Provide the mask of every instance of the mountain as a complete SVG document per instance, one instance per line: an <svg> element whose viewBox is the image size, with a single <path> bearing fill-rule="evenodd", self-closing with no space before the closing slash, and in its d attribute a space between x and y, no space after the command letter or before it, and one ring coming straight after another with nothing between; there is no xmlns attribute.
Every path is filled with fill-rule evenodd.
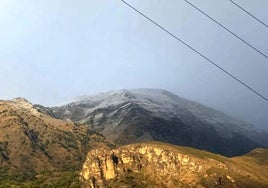
<svg viewBox="0 0 268 188"><path fill-rule="evenodd" d="M0 99L0 188L13 187L124 187L241 187L268 187L268 181L268 150L258 148L242 156L230 158L191 148L172 145L161 142L143 142L146 140L159 140L163 139L167 142L181 142L189 140L195 143L199 141L208 148L218 149L220 141L225 143L236 130L239 134L238 143L229 142L232 149L236 147L249 149L259 146L263 135L247 124L230 118L222 113L193 102L180 98L166 91L160 90L138 89L140 90L130 90L114 91L91 97L84 97L64 106L52 108L32 104L25 99L21 98L5 101ZM223 128L225 132L217 132L219 126L216 122L208 124L214 117L218 117L218 122L226 121L233 122ZM115 141L119 146L107 141L105 137L95 131L100 132L108 136L110 140ZM206 134L201 131L215 130L216 135ZM142 142L123 146L119 145L130 142ZM194 137L188 137L187 133L200 136ZM201 138L200 134L204 134L210 138ZM255 139L257 134L261 140ZM76 120L75 124L69 119ZM230 125L238 127L229 128ZM65 120L55 119L60 117ZM206 144L212 144L207 147Z"/></svg>
<svg viewBox="0 0 268 188"><path fill-rule="evenodd" d="M49 109L54 116L60 119L71 120L79 124L88 125L91 129L103 134L106 138L115 143L121 145L146 141L160 141L178 145L193 147L225 155L226 156L232 156L244 154L255 148L268 146L268 134L257 130L251 125L247 123L228 116L221 112L192 101L182 98L164 90L154 89L133 89L129 90L124 90L112 91L91 96L86 96L80 97L67 104Z"/></svg>
<svg viewBox="0 0 268 188"><path fill-rule="evenodd" d="M260 188L268 187L268 163L267 159L268 153L268 149L257 149L244 156L232 158L228 158L192 148L182 147L156 142L148 142L150 143L135 144L123 146L112 150L100 148L90 151L84 164L81 172L83 187L89 188L102 187L141 187L139 188L148 187L156 188L159 187L165 188L186 187L193 187L202 188L206 187L225 188L251 188L256 187Z"/></svg>
<svg viewBox="0 0 268 188"><path fill-rule="evenodd" d="M35 180L39 182L39 186L43 180L43 185L46 185L46 181L50 185L58 179L62 182L67 180L62 180L68 176L75 182L75 177L79 183L78 175L73 174L80 170L85 159L87 152L91 149L98 147L102 144L106 145L105 140L103 137L90 131L87 127L76 125L70 121L68 122L51 117L48 113L44 113L39 109L44 107L38 106L38 108L22 98L18 98L10 101L0 101L0 187L9 187L20 182ZM53 180L50 178L56 178Z"/></svg>

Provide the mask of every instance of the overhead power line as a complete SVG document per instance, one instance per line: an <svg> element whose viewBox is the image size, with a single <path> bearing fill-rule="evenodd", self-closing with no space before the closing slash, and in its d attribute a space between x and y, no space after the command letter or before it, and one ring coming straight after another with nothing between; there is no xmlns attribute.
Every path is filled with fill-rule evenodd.
<svg viewBox="0 0 268 188"><path fill-rule="evenodd" d="M256 90L245 83L229 72L218 65L213 61L194 48L190 45L185 42L181 39L176 36L162 26L152 19L147 16L131 5L126 2L127 1L121 0L120 1L122 2L130 8L132 9L145 18L159 28L172 37L199 55L203 58L208 62L216 67L233 79L251 91L267 102L268 102L268 98L267 98L263 95L257 91Z"/></svg>
<svg viewBox="0 0 268 188"><path fill-rule="evenodd" d="M237 3L232 0L229 0L231 3L239 8L254 19L264 26L268 28L268 25L266 24L258 18L245 9Z"/></svg>
<svg viewBox="0 0 268 188"><path fill-rule="evenodd" d="M259 50L251 44L233 32L222 24L210 16L202 10L187 0L184 0L185 2L197 10L204 15L210 19L218 25L234 36L248 46L252 49L259 53L261 55L266 58L268 58L268 56Z"/></svg>

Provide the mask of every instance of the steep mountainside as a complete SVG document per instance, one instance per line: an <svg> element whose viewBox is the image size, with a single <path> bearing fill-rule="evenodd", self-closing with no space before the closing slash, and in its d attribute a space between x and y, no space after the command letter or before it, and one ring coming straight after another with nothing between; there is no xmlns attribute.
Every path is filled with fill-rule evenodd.
<svg viewBox="0 0 268 188"><path fill-rule="evenodd" d="M39 175L43 173L61 171L76 171L80 169L85 159L87 152L91 149L96 147L100 144L105 143L104 138L89 131L88 127L75 125L71 122L66 122L62 120L52 118L52 117L44 113L39 112L33 105L24 99L19 98L11 101L0 101L0 188L4 181L11 180L23 180L35 179Z"/></svg>
<svg viewBox="0 0 268 188"><path fill-rule="evenodd" d="M81 97L65 105L51 108L50 113L54 114L55 117L66 120L70 119L79 124L85 124L104 135L108 139L118 144L126 144L138 142L156 140L178 145L190 146L229 156L244 154L255 148L268 146L268 134L265 132L259 132L252 126L244 122L228 116L221 112L194 102L179 97L165 90L151 89L135 89L129 90L112 91L93 96L87 96Z"/></svg>
<svg viewBox="0 0 268 188"><path fill-rule="evenodd" d="M268 150L262 149L255 150L245 156L234 158L228 158L203 151L185 147L174 146L162 143L145 143L122 146L112 150L99 148L88 153L87 159L83 166L81 174L83 183L83 187L89 188L118 187L137 187L141 188L146 187L156 188L195 187L202 188L206 187L233 188L251 188L256 187L260 188L268 187L268 164L267 162Z"/></svg>

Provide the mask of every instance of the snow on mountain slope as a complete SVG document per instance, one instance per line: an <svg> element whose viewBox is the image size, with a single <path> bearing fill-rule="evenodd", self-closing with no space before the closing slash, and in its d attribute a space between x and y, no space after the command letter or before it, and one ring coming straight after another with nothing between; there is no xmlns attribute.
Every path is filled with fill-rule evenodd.
<svg viewBox="0 0 268 188"><path fill-rule="evenodd" d="M235 124L236 126L231 128L237 128L241 127L244 129L253 129L254 127L247 123L228 116L221 112L189 100L184 99L169 92L165 90L157 89L132 89L128 90L124 89L122 90L118 90L101 93L97 95L77 97L76 99L60 107L64 108L66 106L73 106L77 105L81 106L85 106L83 113L87 114L92 112L97 109L105 108L118 105L123 103L130 102L137 104L142 107L151 112L155 115L167 119L174 117L180 117L183 112L187 112L191 113L203 121L217 125L223 126L226 124Z"/></svg>
<svg viewBox="0 0 268 188"><path fill-rule="evenodd" d="M228 116L221 112L192 101L177 96L165 90L157 89L135 89L112 91L96 95L79 97L67 104L57 107L53 107L52 110L55 116L62 119L70 119L78 123L87 125L101 133L109 139L117 143L122 144L131 143L139 141L156 140L169 142L169 143L186 145L223 153L228 150L228 155L232 155L233 150L239 146L229 149L230 142L240 142L235 144L240 144L243 148L239 154L246 152L255 147L268 146L267 133L258 131L251 125L247 123Z"/></svg>

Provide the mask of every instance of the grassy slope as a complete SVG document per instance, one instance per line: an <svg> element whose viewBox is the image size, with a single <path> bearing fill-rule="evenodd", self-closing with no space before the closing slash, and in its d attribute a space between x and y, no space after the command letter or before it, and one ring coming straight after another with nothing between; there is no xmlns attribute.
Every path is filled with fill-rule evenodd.
<svg viewBox="0 0 268 188"><path fill-rule="evenodd" d="M78 178L78 172L81 168L86 156L88 150L103 145L108 145L103 137L92 132L85 126L78 126L72 123L56 119L48 115L33 111L32 109L23 108L12 101L0 101L0 187L8 187L12 186L27 187L42 187L46 185L50 187L66 187L80 185Z"/></svg>

